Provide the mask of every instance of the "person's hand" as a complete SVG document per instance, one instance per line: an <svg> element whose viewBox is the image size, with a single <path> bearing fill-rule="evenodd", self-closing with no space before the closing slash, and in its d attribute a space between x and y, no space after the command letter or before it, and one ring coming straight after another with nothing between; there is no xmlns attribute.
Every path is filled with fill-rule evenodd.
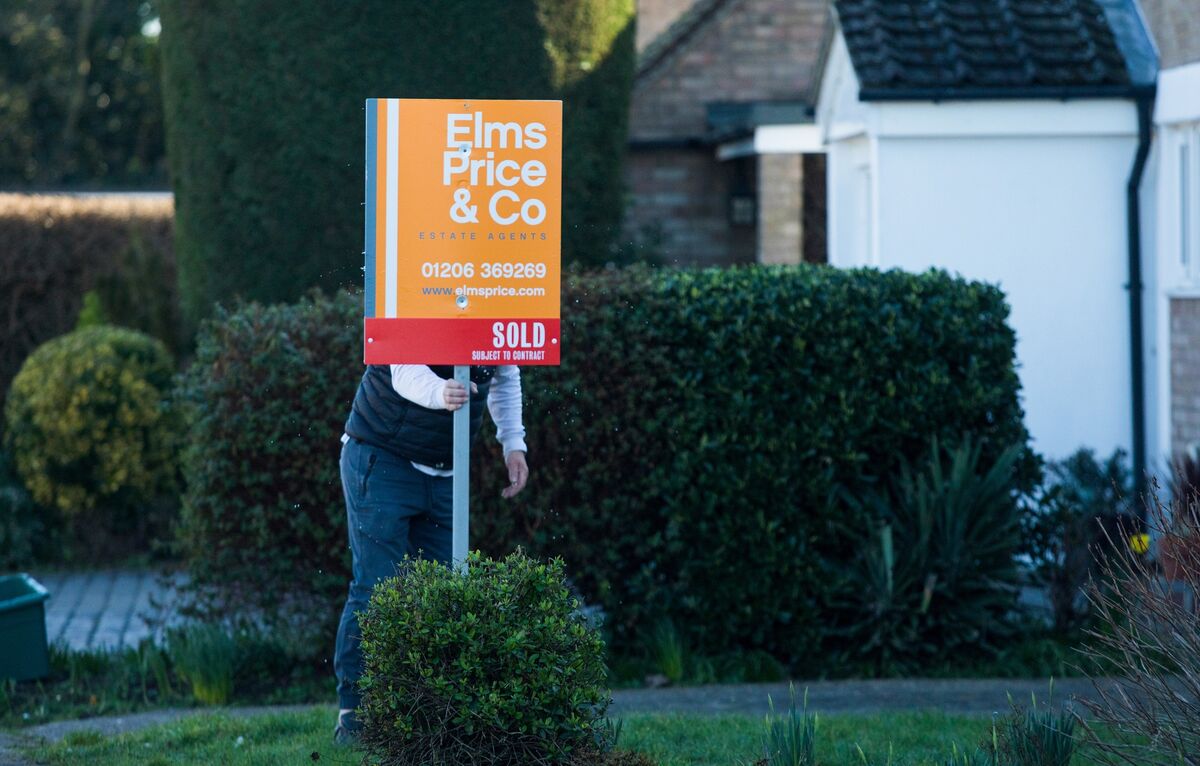
<svg viewBox="0 0 1200 766"><path fill-rule="evenodd" d="M462 407L469 399L465 386L459 381L452 379L447 379L443 387L442 395L446 410L454 411ZM479 393L476 384L471 382L471 393Z"/></svg>
<svg viewBox="0 0 1200 766"><path fill-rule="evenodd" d="M502 497L509 499L521 492L528 480L529 472L524 451L517 450L509 453L505 460L510 483L502 492Z"/></svg>

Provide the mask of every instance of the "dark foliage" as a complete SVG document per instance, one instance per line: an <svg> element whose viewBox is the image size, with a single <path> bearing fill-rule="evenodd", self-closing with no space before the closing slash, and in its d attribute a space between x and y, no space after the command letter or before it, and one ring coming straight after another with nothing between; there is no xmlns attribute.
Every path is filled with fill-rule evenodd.
<svg viewBox="0 0 1200 766"><path fill-rule="evenodd" d="M316 296L296 304L265 307L254 304L205 324L198 337L195 360L182 380L178 395L190 419L190 430L182 461L186 487L179 538L197 596L204 596L208 607L269 615L279 630L303 617L321 638L309 648L319 652L331 637L340 612L336 605L345 595L349 562L343 499L338 471L339 438L361 371L361 300L345 292L332 299Z"/></svg>
<svg viewBox="0 0 1200 766"><path fill-rule="evenodd" d="M579 602L568 593L561 559L542 564L518 552L498 561L472 556L464 573L427 560L408 561L401 575L378 584L361 619L363 659L361 716L363 741L374 761L386 766L547 764L569 763L581 753L607 749L604 715L608 703L603 641L578 610Z"/></svg>
<svg viewBox="0 0 1200 766"><path fill-rule="evenodd" d="M173 351L179 344L172 233L173 229L171 203L165 200L116 200L45 196L0 195L0 328L0 404L19 366L38 345L75 328L85 294L93 290L108 322L146 332L163 341Z"/></svg>
<svg viewBox="0 0 1200 766"><path fill-rule="evenodd" d="M539 555L561 555L588 600L605 606L614 643L627 648L667 615L697 652L712 655L735 649L763 649L806 673L830 673L829 657L812 649L823 644L831 585L824 563L849 561L866 542L837 533L840 512L828 503L836 486L861 488L870 477L895 476L904 460L925 456L931 436L950 441L976 433L988 464L1005 449L1026 443L1005 300L998 289L933 272L919 275L802 267L698 271L626 270L568 277L564 294L564 365L554 369L529 369L524 375L532 480L520 503L506 504L498 498L505 479L494 444L475 466L473 540L494 555L521 545ZM1013 486L1030 487L1037 478L1036 460L1024 450Z"/></svg>
<svg viewBox="0 0 1200 766"><path fill-rule="evenodd" d="M1046 481L1029 501L1022 517L1022 537L1024 550L1031 562L1033 583L1047 588L1053 610L1054 630L1061 635L1067 635L1084 628L1089 616L1089 605L1084 590L1101 572L1099 557L1107 551L1106 536L1122 537L1121 530L1134 531L1137 525L1132 508L1133 486L1124 451L1119 450L1101 463L1090 449L1082 449L1067 459L1051 463L1046 468Z"/></svg>
<svg viewBox="0 0 1200 766"><path fill-rule="evenodd" d="M904 459L926 455L930 436L950 440L977 433L985 461L995 461L1008 445L1025 443L1005 300L997 289L935 273L917 275L804 267L702 272L638 269L570 275L564 286L564 365L523 371L532 480L516 502L499 498L507 479L497 444L486 435L472 462L472 545L499 557L521 545L537 556L561 555L586 600L605 609L612 638L626 650L664 616L674 621L687 645L703 656L758 648L807 672L831 672L821 647L831 586L825 563L848 561L864 544L837 534L838 511L828 504L833 489L896 473ZM185 466L188 488L183 539L196 583L221 587L232 603L273 607L292 602L331 639L347 580L345 513L337 469L338 440L361 370L361 304L344 295L271 308L251 306L213 322L203 332L184 388L197 413ZM1028 487L1036 479L1036 462L1023 451L1014 485Z"/></svg>
<svg viewBox="0 0 1200 766"><path fill-rule="evenodd" d="M842 592L837 595L838 614L831 642L844 658L843 664L874 674L919 671L949 657L996 655L1013 632L1006 618L1015 605L1020 571L1014 558L1019 548L1019 519L1014 488L1014 471L1022 449L1016 445L989 462L981 459L982 444L969 441L943 451L935 440L927 459L917 464L902 466L897 481L889 488L852 504L845 536L862 542L860 553L840 568Z"/></svg>
<svg viewBox="0 0 1200 766"><path fill-rule="evenodd" d="M515 0L501 3L401 1L292 3L279 0L225 0L203 3L162 0L165 122L177 207L180 282L186 316L193 320L210 315L213 303L239 295L261 301L294 300L309 288L359 283L362 260L363 107L367 97L500 98L561 98L565 101L564 244L566 259L596 264L606 262L622 209L621 167L634 58L632 0Z"/></svg>
<svg viewBox="0 0 1200 766"><path fill-rule="evenodd" d="M143 26L154 17L153 4L142 0L25 0L0 4L0 112L0 184L8 188L20 187L163 186L166 181L165 152L163 139L158 46L156 38L143 34Z"/></svg>

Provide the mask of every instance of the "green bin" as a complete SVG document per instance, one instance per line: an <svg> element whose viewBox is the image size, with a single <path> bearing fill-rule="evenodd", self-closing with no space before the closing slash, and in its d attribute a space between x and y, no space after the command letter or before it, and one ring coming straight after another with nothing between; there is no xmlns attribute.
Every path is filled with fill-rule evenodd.
<svg viewBox="0 0 1200 766"><path fill-rule="evenodd" d="M0 663L0 679L28 680L47 676L49 669L44 604L49 595L43 586L27 574L0 576Z"/></svg>

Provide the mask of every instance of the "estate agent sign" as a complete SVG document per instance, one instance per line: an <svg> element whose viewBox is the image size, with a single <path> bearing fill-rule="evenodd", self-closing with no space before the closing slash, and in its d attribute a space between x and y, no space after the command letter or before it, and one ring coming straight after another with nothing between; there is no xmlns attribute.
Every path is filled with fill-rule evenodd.
<svg viewBox="0 0 1200 766"><path fill-rule="evenodd" d="M562 106L560 101L369 99L366 106L366 217L364 361L368 364L521 365L556 365L560 358L560 286Z"/></svg>

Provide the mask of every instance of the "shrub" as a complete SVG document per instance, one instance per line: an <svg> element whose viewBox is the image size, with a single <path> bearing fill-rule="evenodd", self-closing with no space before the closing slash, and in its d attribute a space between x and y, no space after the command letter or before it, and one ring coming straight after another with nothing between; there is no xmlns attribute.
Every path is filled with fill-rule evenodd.
<svg viewBox="0 0 1200 766"><path fill-rule="evenodd" d="M841 621L844 627L834 632L849 665L864 665L875 673L912 672L947 656L969 653L995 654L1012 631L1004 620L1017 602L1019 527L1012 477L1020 448L1012 447L990 462L982 459L982 445L968 440L955 448L942 450L935 441L926 461L916 467L903 466L893 491L868 497L855 515L866 520L867 528L860 533L850 526L848 536L864 541L859 558L849 560L844 572Z"/></svg>
<svg viewBox="0 0 1200 766"><path fill-rule="evenodd" d="M1047 480L1027 503L1022 519L1023 548L1031 563L1032 582L1046 588L1052 606L1055 631L1060 634L1074 633L1085 625L1088 617L1088 603L1084 590L1100 572L1097 556L1107 550L1106 534L1116 535L1121 528L1133 528L1136 524L1131 512L1132 480L1124 451L1118 450L1101 464L1090 449L1081 449L1069 458L1049 464L1046 470Z"/></svg>
<svg viewBox="0 0 1200 766"><path fill-rule="evenodd" d="M164 104L169 158L177 197L180 283L187 315L192 321L210 314L213 302L238 294L261 301L294 300L311 287L335 287L360 281L362 225L363 102L368 97L562 98L565 102L564 243L567 258L603 263L619 221L622 203L621 168L633 67L633 0L512 0L502 3L375 0L367 4L319 3L298 8L292 3L233 0L201 4L170 0L162 3ZM380 29L405 39L405 45L379 45ZM253 31L266 25L276 32L265 36Z"/></svg>
<svg viewBox="0 0 1200 766"><path fill-rule="evenodd" d="M307 616L314 633L331 642L348 582L349 563L344 503L338 470L339 439L361 371L361 303L346 292L332 299L315 295L296 304L270 307L251 305L206 324L198 334L196 355L177 392L191 424L182 463L186 485L178 539L201 608L228 607L265 615L276 627L294 625L297 617ZM325 644L309 641L313 651L324 651Z"/></svg>
<svg viewBox="0 0 1200 766"><path fill-rule="evenodd" d="M570 276L564 287L564 365L524 374L532 479L520 504L503 504L498 448L488 441L475 457L473 534L485 551L498 554L521 544L538 555L561 554L586 598L604 606L616 645L629 646L663 616L670 617L696 651L707 654L757 647L793 664L796 673L829 673L829 656L821 651L832 590L825 563L847 562L863 544L836 531L841 512L828 501L837 486L861 487L869 478L895 475L903 461L927 454L929 438L979 437L982 463L991 463L1010 445L1026 445L1006 304L999 289L933 272L917 275L894 271L754 267L745 269L690 271L632 269ZM1011 485L1028 487L1037 480L1036 461L1024 450Z"/></svg>
<svg viewBox="0 0 1200 766"><path fill-rule="evenodd" d="M5 313L0 319L0 399L22 363L37 346L74 328L85 294L94 290L101 307L111 322L150 333L174 349L179 342L172 239L173 229L172 202L161 199L108 199L0 194L0 303Z"/></svg>
<svg viewBox="0 0 1200 766"><path fill-rule="evenodd" d="M1109 678L1095 677L1096 695L1086 703L1093 720L1083 719L1096 761L1114 766L1129 764L1160 766L1197 763L1197 745L1200 741L1200 613L1194 601L1200 589L1200 499L1195 497L1167 508L1150 497L1147 518L1149 533L1157 542L1159 563L1122 535L1107 538L1108 553L1101 560L1101 576L1116 587L1093 587L1086 591L1096 619L1087 630L1086 657L1121 682L1115 689ZM1162 577L1157 564L1173 558L1170 577Z"/></svg>
<svg viewBox="0 0 1200 766"><path fill-rule="evenodd" d="M116 533L141 540L163 520L143 512L177 485L176 446L180 424L169 402L173 371L171 358L162 343L135 331L106 327L94 327L77 331L46 343L30 356L14 380L6 407L6 440L18 473L36 502L55 507L83 535L94 541L96 533Z"/></svg>
<svg viewBox="0 0 1200 766"><path fill-rule="evenodd" d="M497 558L522 545L538 556L561 555L586 601L603 607L614 644L623 651L637 648L661 618L670 618L689 650L710 658L741 650L762 650L808 674L832 672L824 645L833 591L828 568L857 554L862 542L837 533L841 511L828 502L836 486L860 487L927 453L930 437L979 436L982 464L995 460L1007 445L1025 444L1007 310L1000 290L941 274L760 267L727 271L621 270L570 274L564 284L564 364L557 368L527 368L523 374L532 481L515 503L500 500L506 479L498 446L486 434L472 459L472 543ZM224 315L204 328L182 392L196 412L184 465L188 483L182 539L195 583L219 588L228 603L271 609L289 602L330 642L348 578L344 503L337 468L338 441L361 371L361 302L351 294L268 308L252 306ZM1013 485L1028 486L1036 479L1036 463L1024 451Z"/></svg>
<svg viewBox="0 0 1200 766"><path fill-rule="evenodd" d="M360 621L364 668L361 705L362 739L369 752L385 764L477 764L482 765L563 763L579 754L603 749L604 713L608 703L602 640L578 612L579 602L566 590L563 562L540 563L517 552L498 562L473 554L464 573L429 561L408 561L403 575L379 583Z"/></svg>

